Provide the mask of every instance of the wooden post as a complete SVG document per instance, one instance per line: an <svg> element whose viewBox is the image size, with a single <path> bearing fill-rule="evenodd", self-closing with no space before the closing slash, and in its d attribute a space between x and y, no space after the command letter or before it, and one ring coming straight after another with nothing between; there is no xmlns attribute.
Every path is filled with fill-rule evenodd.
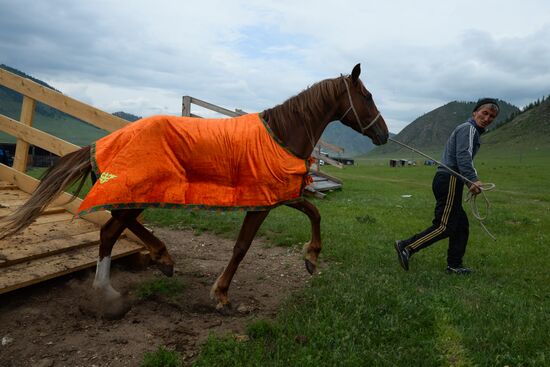
<svg viewBox="0 0 550 367"><path fill-rule="evenodd" d="M191 97L189 96L183 96L182 109L182 116L186 116L187 117L191 116L191 110L190 112L191 106Z"/></svg>
<svg viewBox="0 0 550 367"><path fill-rule="evenodd" d="M29 147L29 143L21 139L17 139L15 155L14 159L13 168L21 172L25 172L28 160ZM35 107L35 100L30 98L26 96L23 96L23 101L21 110L20 123L28 126L32 126L33 119Z"/></svg>
<svg viewBox="0 0 550 367"><path fill-rule="evenodd" d="M323 158L319 158L317 162L316 173L319 173L321 164L320 165L320 160ZM319 144L318 143L316 147L318 155L319 157L323 157L321 155L321 148Z"/></svg>

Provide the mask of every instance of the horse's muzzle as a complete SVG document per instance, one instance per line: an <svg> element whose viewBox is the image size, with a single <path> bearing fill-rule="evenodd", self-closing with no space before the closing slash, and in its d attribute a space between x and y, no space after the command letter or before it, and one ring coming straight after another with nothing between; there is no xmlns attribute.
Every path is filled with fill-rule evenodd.
<svg viewBox="0 0 550 367"><path fill-rule="evenodd" d="M387 143L389 135L387 133L382 136L378 136L377 134L377 138L373 141L375 145L383 145Z"/></svg>
<svg viewBox="0 0 550 367"><path fill-rule="evenodd" d="M386 125L384 121L382 119L381 123L377 124L376 125L372 127L372 133L370 137L374 144L377 145L383 145L387 143L389 137L389 133Z"/></svg>

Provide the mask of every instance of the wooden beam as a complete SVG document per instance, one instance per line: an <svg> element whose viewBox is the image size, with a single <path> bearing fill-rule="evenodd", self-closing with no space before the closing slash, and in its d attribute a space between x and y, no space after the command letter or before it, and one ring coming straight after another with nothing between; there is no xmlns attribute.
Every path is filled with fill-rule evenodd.
<svg viewBox="0 0 550 367"><path fill-rule="evenodd" d="M235 112L216 105L209 103L193 97L190 97L192 103L202 107L206 108L224 115L232 117L236 117L241 115L241 113Z"/></svg>
<svg viewBox="0 0 550 367"><path fill-rule="evenodd" d="M321 147L337 153L343 153L344 151L344 149L335 145L328 143L322 140L318 140L318 145Z"/></svg>
<svg viewBox="0 0 550 367"><path fill-rule="evenodd" d="M336 177L330 175L324 172L319 172L315 174L317 175L317 176L325 178L331 181L333 181L339 184L343 185L343 181L340 179Z"/></svg>
<svg viewBox="0 0 550 367"><path fill-rule="evenodd" d="M8 88L18 92L30 98L48 105L52 107L107 131L112 132L125 126L129 123L125 120L67 96L61 93L41 85L29 79L23 78L15 74L9 72L0 68L0 84Z"/></svg>
<svg viewBox="0 0 550 367"><path fill-rule="evenodd" d="M315 150L312 152L312 156L317 159L319 160L321 159L326 163L334 166L338 168L343 168L343 164L342 163L323 155L318 154Z"/></svg>
<svg viewBox="0 0 550 367"><path fill-rule="evenodd" d="M42 148L59 156L62 156L80 149L78 145L73 144L49 134L37 129L18 122L4 115L0 114L0 130L18 138L18 142L23 141ZM26 150L28 155L28 143ZM17 155L17 149L16 151L16 157ZM14 167L15 165L15 159L14 161Z"/></svg>
<svg viewBox="0 0 550 367"><path fill-rule="evenodd" d="M183 96L182 105L182 116L188 117L191 116L191 97L189 96Z"/></svg>
<svg viewBox="0 0 550 367"><path fill-rule="evenodd" d="M13 165L13 168L20 171L25 173L28 161L29 143L23 139L22 140L19 136L16 143L16 148ZM20 126L32 126L33 116L34 116L35 102L34 100L24 95L21 111L20 120Z"/></svg>

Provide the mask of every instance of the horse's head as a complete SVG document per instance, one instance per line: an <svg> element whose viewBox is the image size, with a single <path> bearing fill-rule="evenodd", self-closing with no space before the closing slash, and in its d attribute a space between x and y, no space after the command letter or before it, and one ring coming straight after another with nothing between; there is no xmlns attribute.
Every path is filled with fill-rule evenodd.
<svg viewBox="0 0 550 367"><path fill-rule="evenodd" d="M354 67L350 76L341 78L345 84L346 94L341 99L339 110L342 114L339 120L343 123L371 139L375 145L381 145L386 143L388 139L388 129L384 120L377 108L373 100L372 94L367 90L362 82L359 78L361 71L359 63Z"/></svg>

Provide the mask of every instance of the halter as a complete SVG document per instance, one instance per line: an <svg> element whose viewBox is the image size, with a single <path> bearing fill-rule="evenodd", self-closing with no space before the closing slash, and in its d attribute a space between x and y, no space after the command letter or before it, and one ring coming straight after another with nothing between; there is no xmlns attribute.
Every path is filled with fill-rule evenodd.
<svg viewBox="0 0 550 367"><path fill-rule="evenodd" d="M365 127L360 119L352 101L351 94L348 84L345 78L343 79L345 84L348 97L350 104L350 106L346 111L341 117L339 120L342 120L349 112L351 110L353 111L359 125L361 129L361 132L364 136L364 132L370 128L381 116L381 115L380 111L375 118Z"/></svg>

